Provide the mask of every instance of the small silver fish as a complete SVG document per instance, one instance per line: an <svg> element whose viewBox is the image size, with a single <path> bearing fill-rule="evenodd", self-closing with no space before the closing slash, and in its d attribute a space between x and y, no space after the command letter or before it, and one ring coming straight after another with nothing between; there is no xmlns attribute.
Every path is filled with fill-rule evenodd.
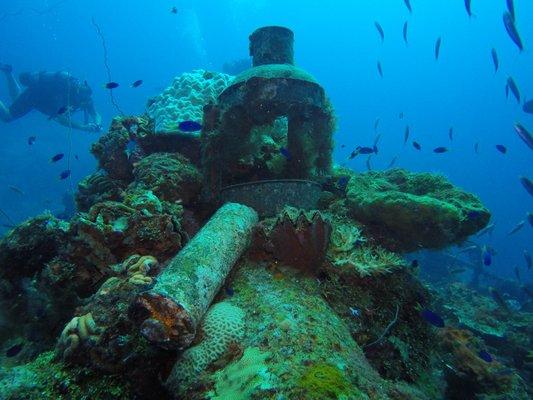
<svg viewBox="0 0 533 400"><path fill-rule="evenodd" d="M404 132L404 144L403 142L404 146L407 142L409 138L410 134L410 127L407 125Z"/></svg>
<svg viewBox="0 0 533 400"><path fill-rule="evenodd" d="M376 132L379 126L380 122L380 118L379 117L377 118L376 119L374 123L374 131Z"/></svg>
<svg viewBox="0 0 533 400"><path fill-rule="evenodd" d="M523 44L515 24L515 20L514 19L509 12L506 11L503 16L503 19L504 25L509 36L519 49L521 52L523 49Z"/></svg>
<svg viewBox="0 0 533 400"><path fill-rule="evenodd" d="M525 249L523 253L526 264L526 265L529 271L532 268L533 264L532 258L530 253L526 250Z"/></svg>
<svg viewBox="0 0 533 400"><path fill-rule="evenodd" d="M383 71L382 66L380 61L378 61L377 64L377 69L379 74L382 79L383 77Z"/></svg>
<svg viewBox="0 0 533 400"><path fill-rule="evenodd" d="M491 55L495 71L496 72L498 71L499 67L499 59L495 48L492 48L491 53Z"/></svg>
<svg viewBox="0 0 533 400"><path fill-rule="evenodd" d="M382 27L379 22L375 21L377 22L374 23L377 30L381 38L382 43L384 40L384 31Z"/></svg>
<svg viewBox="0 0 533 400"><path fill-rule="evenodd" d="M493 231L495 227L495 224L493 223L491 223L481 230L480 230L476 236L479 237L480 237L486 234L492 234Z"/></svg>
<svg viewBox="0 0 533 400"><path fill-rule="evenodd" d="M435 59L437 60L439 59L441 44L442 42L441 37L439 37L436 42L435 45Z"/></svg>
<svg viewBox="0 0 533 400"><path fill-rule="evenodd" d="M518 90L518 86L512 77L509 76L507 80L507 85L509 89L517 101L519 104L520 102L520 97L521 99L519 88Z"/></svg>
<svg viewBox="0 0 533 400"><path fill-rule="evenodd" d="M525 220L521 220L508 234L509 235L511 235L517 232L523 228L525 224L526 221Z"/></svg>
<svg viewBox="0 0 533 400"><path fill-rule="evenodd" d="M471 0L465 0L465 6L468 16L470 17L472 16L471 5Z"/></svg>

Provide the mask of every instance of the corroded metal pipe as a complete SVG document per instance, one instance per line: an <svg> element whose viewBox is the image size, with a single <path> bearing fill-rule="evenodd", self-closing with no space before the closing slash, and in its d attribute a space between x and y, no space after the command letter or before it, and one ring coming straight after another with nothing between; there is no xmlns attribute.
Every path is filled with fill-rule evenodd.
<svg viewBox="0 0 533 400"><path fill-rule="evenodd" d="M274 26L259 28L250 35L250 55L252 58L254 67L269 64L287 64L294 65L294 33L289 29L284 27Z"/></svg>
<svg viewBox="0 0 533 400"><path fill-rule="evenodd" d="M236 203L227 203L219 209L199 232L194 237L170 262L158 277L154 287L147 292L140 295L132 305L130 312L131 318L139 324L143 336L153 343L169 349L183 349L188 347L193 340L199 323L225 280L232 267L247 248L251 240L252 230L258 219L257 213L252 208Z"/></svg>

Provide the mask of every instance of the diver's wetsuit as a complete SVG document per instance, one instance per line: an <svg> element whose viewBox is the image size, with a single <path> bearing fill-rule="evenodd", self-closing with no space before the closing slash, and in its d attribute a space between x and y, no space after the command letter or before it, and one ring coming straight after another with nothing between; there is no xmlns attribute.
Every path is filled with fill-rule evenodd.
<svg viewBox="0 0 533 400"><path fill-rule="evenodd" d="M72 126L73 128L90 131L99 131L100 117L95 111L91 96L91 91L87 84L81 82L66 72L40 72L28 74L21 74L20 84L24 87L15 97L9 108L4 108L2 118L6 123L18 119L35 109L66 126ZM77 111L83 111L85 116L84 124L69 120L69 115ZM13 78L8 75L8 80ZM5 73L10 74L10 70ZM89 125L89 121L94 122Z"/></svg>

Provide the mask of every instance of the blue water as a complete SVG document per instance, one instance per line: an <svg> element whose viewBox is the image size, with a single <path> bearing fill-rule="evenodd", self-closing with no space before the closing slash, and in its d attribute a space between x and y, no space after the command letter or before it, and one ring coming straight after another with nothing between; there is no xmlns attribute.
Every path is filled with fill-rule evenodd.
<svg viewBox="0 0 533 400"><path fill-rule="evenodd" d="M454 183L478 195L492 212L496 228L492 237L484 237L479 243L492 245L497 251L492 268L501 275L511 275L514 265L524 266L523 249L533 252L532 229L528 225L510 238L506 234L529 211L533 211L533 201L517 180L519 175L533 176L533 155L514 132L513 123L520 120L533 132L533 116L524 114L514 98L505 99L504 89L507 76L513 76L525 97L533 97L533 23L533 1L515 0L517 25L526 47L521 54L507 35L502 22L505 0L472 0L473 18L468 17L462 0L438 0L412 1L414 11L410 15L402 0L349 1L273 0L144 1L138 0L52 1L18 0L0 4L0 62L13 64L15 71L66 70L93 86L96 107L103 116L105 128L116 113L102 84L107 81L101 42L91 22L93 17L105 35L113 79L124 84L114 92L121 108L128 114L142 114L147 99L169 85L173 77L196 68L220 70L223 63L247 56L248 36L257 27L274 24L290 27L295 33L296 63L315 75L329 94L339 118L335 155L336 163L343 163L355 145L370 145L374 139L374 121L380 117L380 154L372 160L374 169L384 169L394 156L398 157L397 165L411 170L443 173ZM96 164L88 150L99 134L82 132L72 132L71 156L72 182L57 179L69 159L53 165L48 162L51 155L69 150L69 131L35 112L10 124L0 124L0 207L17 222L46 210L61 211L61 197L84 176L94 171ZM404 128L408 123L412 137L423 145L423 152L416 152L409 143L403 147ZM498 50L501 70L495 75L490 54L492 46ZM362 171L366 169L364 157L348 162L349 167ZM434 44L437 37L443 37L439 62L434 60ZM381 42L373 22L378 20L385 30L385 42ZM402 26L409 20L409 45L402 41ZM429 150L438 146L448 146L452 151L438 156ZM0 79L0 100L8 102L7 87ZM496 143L506 145L509 152L504 156L495 150ZM144 79L144 84L135 90L127 86L137 79ZM384 78L379 77L376 66L378 59L383 64ZM37 135L37 142L30 148L26 138ZM453 125L455 137L452 143L448 138L448 130ZM23 196L8 188L10 184L24 191ZM474 142L479 142L480 154L474 154ZM169 12L174 5L178 14Z"/></svg>

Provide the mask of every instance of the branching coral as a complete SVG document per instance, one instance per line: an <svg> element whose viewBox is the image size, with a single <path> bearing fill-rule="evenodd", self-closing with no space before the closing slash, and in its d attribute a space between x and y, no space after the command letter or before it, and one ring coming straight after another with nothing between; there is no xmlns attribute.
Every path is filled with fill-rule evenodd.
<svg viewBox="0 0 533 400"><path fill-rule="evenodd" d="M403 261L399 256L380 247L363 246L354 249L345 256L334 259L333 264L338 267L344 268L351 265L357 272L362 277L378 273L384 274L391 272L405 263Z"/></svg>
<svg viewBox="0 0 533 400"><path fill-rule="evenodd" d="M335 254L348 252L366 241L366 238L363 236L361 231L356 225L336 222L332 224L333 228L330 242L329 251Z"/></svg>

